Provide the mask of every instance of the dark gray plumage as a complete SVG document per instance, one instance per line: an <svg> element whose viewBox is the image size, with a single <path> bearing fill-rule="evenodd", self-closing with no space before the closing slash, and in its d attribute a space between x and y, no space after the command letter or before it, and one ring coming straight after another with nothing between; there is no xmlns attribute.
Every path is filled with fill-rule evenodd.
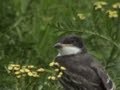
<svg viewBox="0 0 120 90"><path fill-rule="evenodd" d="M61 49L66 45L72 45L77 47L81 49L83 51L73 54L72 53L67 55L58 55L55 60L57 62L62 66L63 66L67 69L65 70L63 75L59 80L61 84L62 84L65 90L114 90L113 88L113 84L110 78L107 74L104 69L101 65L101 64L96 61L92 56L88 54L84 46L82 39L77 36L68 36L64 37L58 41L60 43L55 45L55 46L57 49Z"/></svg>

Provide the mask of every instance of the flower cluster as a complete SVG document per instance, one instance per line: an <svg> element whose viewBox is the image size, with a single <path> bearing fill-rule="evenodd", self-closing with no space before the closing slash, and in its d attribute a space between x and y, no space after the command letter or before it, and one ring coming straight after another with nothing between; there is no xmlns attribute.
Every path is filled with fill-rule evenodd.
<svg viewBox="0 0 120 90"><path fill-rule="evenodd" d="M95 9L96 10L103 10L103 6L107 5L107 2L101 1L96 2L94 3Z"/></svg>
<svg viewBox="0 0 120 90"><path fill-rule="evenodd" d="M50 70L42 68L35 67L34 65L25 65L13 64L9 64L7 68L11 74L18 78L29 76L30 77L40 77L41 73L50 71L50 74L52 71L52 75L48 76L48 79L51 80L56 80L62 76L63 75L63 71L67 69L66 68L62 66L58 65L60 64L56 62L52 62L49 64L50 68L51 66L53 70Z"/></svg>
<svg viewBox="0 0 120 90"><path fill-rule="evenodd" d="M108 13L108 17L111 18L117 18L118 16L118 12L114 10L108 10L107 13Z"/></svg>
<svg viewBox="0 0 120 90"><path fill-rule="evenodd" d="M115 9L120 9L120 2L118 2L114 4L111 6Z"/></svg>
<svg viewBox="0 0 120 90"><path fill-rule="evenodd" d="M65 72L66 68L62 66L57 62L52 62L48 65L53 68L56 73L54 73L50 76L47 78L50 80L57 80L57 79L62 77L63 73L64 70Z"/></svg>
<svg viewBox="0 0 120 90"><path fill-rule="evenodd" d="M108 4L108 3L103 1L99 1L94 3L95 9L96 10L102 10L103 11L104 10L106 14L107 12L107 16L110 18L118 18L119 16L119 11L115 9L120 9L120 2L117 2L112 5L112 9L111 10L107 10L102 7Z"/></svg>
<svg viewBox="0 0 120 90"><path fill-rule="evenodd" d="M10 73L14 75L18 78L29 76L32 77L39 77L41 73L45 71L44 68L36 68L35 66L31 65L26 65L22 66L18 64L9 64L8 67L8 71L9 69Z"/></svg>

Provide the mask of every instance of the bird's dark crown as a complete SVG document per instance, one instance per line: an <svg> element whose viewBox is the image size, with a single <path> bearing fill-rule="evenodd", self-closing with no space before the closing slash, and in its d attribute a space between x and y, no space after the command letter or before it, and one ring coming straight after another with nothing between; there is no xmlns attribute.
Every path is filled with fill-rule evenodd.
<svg viewBox="0 0 120 90"><path fill-rule="evenodd" d="M74 35L67 35L69 36L65 36L60 39L59 42L63 44L71 44L77 47L81 48L85 47L84 46L82 38L78 37L80 36Z"/></svg>

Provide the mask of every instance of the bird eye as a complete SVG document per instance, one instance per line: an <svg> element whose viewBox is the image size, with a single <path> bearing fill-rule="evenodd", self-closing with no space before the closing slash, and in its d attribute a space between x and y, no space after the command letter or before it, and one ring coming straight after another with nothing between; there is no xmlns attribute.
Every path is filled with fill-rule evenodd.
<svg viewBox="0 0 120 90"><path fill-rule="evenodd" d="M71 42L71 43L75 43L76 41L72 39Z"/></svg>

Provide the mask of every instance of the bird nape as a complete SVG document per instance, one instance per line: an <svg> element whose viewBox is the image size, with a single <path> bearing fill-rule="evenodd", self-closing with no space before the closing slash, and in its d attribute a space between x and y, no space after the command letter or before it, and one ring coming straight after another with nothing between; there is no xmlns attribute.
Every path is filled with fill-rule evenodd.
<svg viewBox="0 0 120 90"><path fill-rule="evenodd" d="M66 36L60 39L54 47L58 50L58 54L55 59L55 61L59 63L60 65L65 67L66 69L63 73L62 77L59 80L65 90L115 90L114 87L114 85L112 81L107 73L101 64L96 61L90 54L88 54L82 39L79 37L75 35L68 35L70 36Z"/></svg>

